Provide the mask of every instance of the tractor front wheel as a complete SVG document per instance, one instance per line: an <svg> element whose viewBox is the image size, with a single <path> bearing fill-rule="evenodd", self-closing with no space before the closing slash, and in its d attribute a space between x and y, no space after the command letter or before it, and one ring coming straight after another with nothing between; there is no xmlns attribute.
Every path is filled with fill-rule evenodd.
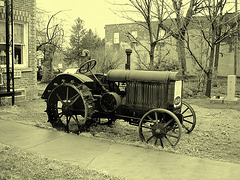
<svg viewBox="0 0 240 180"><path fill-rule="evenodd" d="M181 137L182 130L182 126L179 120L175 114L168 110L159 108L160 109L153 109L144 114L140 121L138 131L139 129L139 135L141 140L144 142L155 145L160 145L164 148L164 145L171 145L173 148L178 143Z"/></svg>

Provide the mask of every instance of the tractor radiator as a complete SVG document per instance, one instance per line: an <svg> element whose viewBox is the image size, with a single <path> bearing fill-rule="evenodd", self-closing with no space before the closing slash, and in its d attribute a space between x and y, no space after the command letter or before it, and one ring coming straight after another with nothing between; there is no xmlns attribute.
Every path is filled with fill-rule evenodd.
<svg viewBox="0 0 240 180"><path fill-rule="evenodd" d="M126 101L126 105L138 109L144 109L163 108L167 108L169 100L172 96L174 86L172 86L172 84L165 83L149 82L127 82L126 90L127 92Z"/></svg>

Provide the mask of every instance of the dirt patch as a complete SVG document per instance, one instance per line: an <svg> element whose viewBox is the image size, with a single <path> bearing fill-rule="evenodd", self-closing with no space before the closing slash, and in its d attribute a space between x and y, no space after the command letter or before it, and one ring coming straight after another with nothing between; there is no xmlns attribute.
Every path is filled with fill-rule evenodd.
<svg viewBox="0 0 240 180"><path fill-rule="evenodd" d="M189 134L183 133L180 141L175 148L167 147L164 148L144 145L140 142L140 140L138 136L137 127L131 126L125 122L121 121L116 122L113 129L106 126L92 127L90 132L93 136L106 139L131 144L137 146L142 146L148 148L158 149L158 150L171 152L181 154L198 157L230 162L233 163L240 163L240 125L239 120L240 112L238 109L239 105L235 106L231 105L227 107L217 109L211 108L212 104L210 104L209 100L202 101L200 104L196 105L197 100L191 100L195 103L192 104L197 116L197 121L195 129Z"/></svg>

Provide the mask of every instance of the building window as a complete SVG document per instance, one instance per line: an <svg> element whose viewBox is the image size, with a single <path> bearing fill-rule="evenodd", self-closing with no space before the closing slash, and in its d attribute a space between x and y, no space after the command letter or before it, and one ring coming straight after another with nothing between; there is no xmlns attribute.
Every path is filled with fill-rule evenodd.
<svg viewBox="0 0 240 180"><path fill-rule="evenodd" d="M14 50L15 56L14 54L15 59L14 61L16 65L15 65L17 68L26 67L28 66L28 31L27 24L14 23ZM1 21L3 22L0 22L0 52L2 52L6 53L6 35L5 22ZM1 60L0 65L7 63L2 61ZM10 64L12 61L10 58ZM9 57L11 58L13 57Z"/></svg>
<svg viewBox="0 0 240 180"><path fill-rule="evenodd" d="M134 38L136 39L138 35L138 32L136 31L132 31L132 33L131 33Z"/></svg>
<svg viewBox="0 0 240 180"><path fill-rule="evenodd" d="M114 44L119 44L119 33L114 33Z"/></svg>
<svg viewBox="0 0 240 180"><path fill-rule="evenodd" d="M137 31L133 31L131 32L132 38L131 39L133 40L130 40L134 43L138 42L137 41L136 38L137 40L138 32Z"/></svg>
<svg viewBox="0 0 240 180"><path fill-rule="evenodd" d="M164 39L166 36L166 31L164 30L160 30L159 33L159 39Z"/></svg>

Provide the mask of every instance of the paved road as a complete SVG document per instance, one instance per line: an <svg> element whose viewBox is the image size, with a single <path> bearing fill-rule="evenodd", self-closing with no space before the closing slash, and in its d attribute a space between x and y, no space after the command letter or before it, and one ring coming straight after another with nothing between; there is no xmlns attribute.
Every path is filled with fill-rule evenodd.
<svg viewBox="0 0 240 180"><path fill-rule="evenodd" d="M220 179L218 180L240 179L240 164L236 164L205 159L175 154L132 146L106 142L95 139L57 131L55 130L49 130L19 123L12 121L7 121L0 118L0 142L4 144L14 146L34 153L41 154L47 157L77 164L84 168L96 170L101 172L105 172L113 176L124 177L128 179L149 180L162 179L175 179L173 180L181 179L188 180L201 179Z"/></svg>

